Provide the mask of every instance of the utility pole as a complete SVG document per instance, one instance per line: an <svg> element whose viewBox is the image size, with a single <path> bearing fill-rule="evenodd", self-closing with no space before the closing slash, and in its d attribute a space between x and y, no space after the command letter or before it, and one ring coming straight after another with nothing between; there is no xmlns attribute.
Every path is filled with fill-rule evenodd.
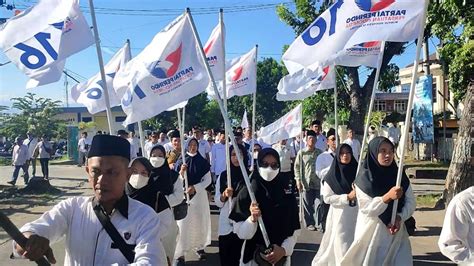
<svg viewBox="0 0 474 266"><path fill-rule="evenodd" d="M64 71L65 75L64 83L65 89L65 99L66 107L69 107L69 103L68 98L69 94L68 89L68 77L67 70Z"/></svg>

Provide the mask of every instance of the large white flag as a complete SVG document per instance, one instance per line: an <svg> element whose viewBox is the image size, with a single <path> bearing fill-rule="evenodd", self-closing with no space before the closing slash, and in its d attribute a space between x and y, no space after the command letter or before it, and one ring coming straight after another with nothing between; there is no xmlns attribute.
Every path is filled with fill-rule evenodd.
<svg viewBox="0 0 474 266"><path fill-rule="evenodd" d="M262 138L265 143L272 144L284 139L288 139L294 137L299 136L301 132L302 128L302 104L298 104L295 108L276 121L271 124L260 129L258 136Z"/></svg>
<svg viewBox="0 0 474 266"><path fill-rule="evenodd" d="M290 74L318 62L322 65L330 64L336 54L345 49L360 43L375 41L388 41L401 42L414 40L422 29L421 23L424 18L424 12L425 0L414 1L410 0L353 0L345 1L339 0L332 5L317 18L290 46L282 58Z"/></svg>
<svg viewBox="0 0 474 266"><path fill-rule="evenodd" d="M356 67L362 65L369 67L377 68L378 57L381 52L381 41L372 41L370 42L366 42L355 45L349 48L345 48L337 54L335 56L333 63L335 65L347 66L352 67Z"/></svg>
<svg viewBox="0 0 474 266"><path fill-rule="evenodd" d="M210 67L214 77L215 81L220 81L224 79L224 74L226 69L225 66L225 60L224 56L223 45L225 38L225 30L223 22L221 30L220 22L213 30L208 40L204 46L203 49L206 55L208 63Z"/></svg>
<svg viewBox="0 0 474 266"><path fill-rule="evenodd" d="M90 114L94 114L105 110L106 106L104 94L104 90L102 84L102 80L100 72L86 82L82 82L76 85L71 88L71 95L73 100L86 106ZM131 58L129 45L128 41L112 58L104 68L106 76L106 83L109 97L110 107L116 106L120 105L120 100L123 95L117 95L113 87L113 81L116 74Z"/></svg>
<svg viewBox="0 0 474 266"><path fill-rule="evenodd" d="M333 88L336 86L336 79L334 66L327 66L323 67L315 65L300 70L292 74L288 74L281 79L278 85L277 101L284 101L301 100L311 96L317 91Z"/></svg>
<svg viewBox="0 0 474 266"><path fill-rule="evenodd" d="M39 3L15 16L8 20L0 30L0 47L11 61L31 79L26 86L30 88L54 82L60 79L66 58L86 48L94 43L94 38L88 25L79 8L79 0L41 0Z"/></svg>
<svg viewBox="0 0 474 266"><path fill-rule="evenodd" d="M247 116L247 112L245 109L241 124L241 126L243 129L248 128L249 128L249 124Z"/></svg>
<svg viewBox="0 0 474 266"><path fill-rule="evenodd" d="M122 108L127 115L126 121L122 124L126 125L150 118L164 111L177 104L189 99L205 90L209 83L209 79L204 61L200 55L201 51L192 30L191 22L188 15L183 14L156 35L149 45L139 54L118 71L114 80L114 88L118 94L124 93L121 102Z"/></svg>
<svg viewBox="0 0 474 266"><path fill-rule="evenodd" d="M256 92L257 82L257 60L256 58L257 48L255 47L247 53L228 62L226 74L226 85L227 97L228 99L234 96L241 96L251 94Z"/></svg>

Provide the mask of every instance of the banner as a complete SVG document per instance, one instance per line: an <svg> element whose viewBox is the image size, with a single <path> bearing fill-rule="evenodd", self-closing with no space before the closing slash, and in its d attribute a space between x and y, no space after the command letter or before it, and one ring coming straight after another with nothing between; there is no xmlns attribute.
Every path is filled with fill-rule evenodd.
<svg viewBox="0 0 474 266"><path fill-rule="evenodd" d="M200 55L201 51L192 30L189 16L183 15L176 19L156 35L150 44L139 54L119 70L114 80L114 88L118 94L123 94L121 101L122 108L127 115L126 121L122 124L126 125L153 117L175 105L193 97L205 90L209 83L209 78L206 70L206 66Z"/></svg>
<svg viewBox="0 0 474 266"><path fill-rule="evenodd" d="M418 81L415 88L415 94L413 110L413 137L414 143L434 143L434 134L433 115L433 111L432 86L433 84L431 75L419 77Z"/></svg>
<svg viewBox="0 0 474 266"><path fill-rule="evenodd" d="M311 96L317 91L333 88L336 86L336 79L334 66L328 66L324 67L318 66L313 66L301 69L293 74L289 74L283 77L279 82L278 86L277 101L286 101L301 100Z"/></svg>
<svg viewBox="0 0 474 266"><path fill-rule="evenodd" d="M356 67L361 65L374 68L377 68L377 63L378 57L381 51L381 41L373 41L361 43L349 48L347 48L335 55L335 57L333 61L334 65L346 66L351 67Z"/></svg>
<svg viewBox="0 0 474 266"><path fill-rule="evenodd" d="M89 113L94 114L105 110L106 106L101 75L100 72L86 82L82 82L76 85L71 88L71 95L74 101L82 104L87 107ZM127 42L112 58L104 68L106 76L106 82L109 98L110 107L116 106L120 105L120 100L123 95L117 95L113 87L113 81L116 73L131 59L129 43Z"/></svg>
<svg viewBox="0 0 474 266"><path fill-rule="evenodd" d="M298 104L295 108L273 123L260 129L258 135L265 143L272 144L284 139L288 139L294 137L299 136L301 132L302 128L302 104Z"/></svg>
<svg viewBox="0 0 474 266"><path fill-rule="evenodd" d="M79 8L79 0L42 0L37 4L29 8L7 21L0 30L0 47L8 58L22 71L30 78L26 88L30 88L54 82L59 80L62 74L66 58L88 47L94 43L94 38L88 25Z"/></svg>
<svg viewBox="0 0 474 266"><path fill-rule="evenodd" d="M256 91L257 81L256 77L257 69L257 62L256 58L257 48L255 47L246 54L236 58L228 62L226 74L226 83L227 97L228 99L234 96L242 96L255 93Z"/></svg>
<svg viewBox="0 0 474 266"><path fill-rule="evenodd" d="M247 117L247 112L245 109L241 124L242 129L249 128L249 125Z"/></svg>
<svg viewBox="0 0 474 266"><path fill-rule="evenodd" d="M404 42L416 39L422 29L421 23L424 18L424 9L425 1L401 0L352 0L346 1L338 0L325 11L292 43L283 56L282 59L290 74L318 62L322 65L331 64L334 56L345 49L358 44L375 40L382 41Z"/></svg>
<svg viewBox="0 0 474 266"><path fill-rule="evenodd" d="M215 80L218 81L222 81L224 78L224 74L226 69L225 66L225 61L223 48L223 44L225 40L225 30L223 22L222 25L222 31L221 29L220 22L213 30L208 40L204 46L203 49L206 55L208 63L210 67Z"/></svg>

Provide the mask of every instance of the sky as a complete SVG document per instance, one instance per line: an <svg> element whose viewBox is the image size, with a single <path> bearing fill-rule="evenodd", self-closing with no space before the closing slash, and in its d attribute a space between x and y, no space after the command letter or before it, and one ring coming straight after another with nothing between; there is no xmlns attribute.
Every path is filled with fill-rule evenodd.
<svg viewBox="0 0 474 266"><path fill-rule="evenodd" d="M276 13L276 4L283 3L294 9L293 1L260 0L252 1L233 1L227 0L204 1L198 0L188 1L170 0L166 1L160 0L96 0L94 3L103 56L105 64L121 46L125 43L126 39L130 39L132 50L132 56L138 54L153 38L159 31L187 8L190 7L202 44L206 42L212 30L218 23L218 8L224 8L224 21L226 28L226 59L236 57L249 51L254 45L258 44L259 58L272 57L279 61L281 60L283 46L292 43L296 36L291 27L280 21ZM29 79L13 64L1 65L10 60L0 51L0 105L11 106L11 97L22 97L28 92L61 101L66 107L66 92L64 75L59 82L26 90L25 85ZM95 44L88 48L68 58L65 68L81 81L85 81L97 73L99 69ZM395 57L392 61L402 68L413 61L415 54L415 47L413 43L402 56ZM34 4L38 0L14 0L15 8L22 10ZM80 4L83 14L92 26L88 2L83 0ZM0 6L0 17L10 17L13 13ZM81 106L72 100L69 95L69 106ZM68 78L68 86L72 87L76 82ZM430 42L430 52L435 52L433 42ZM13 0L6 0L6 4L12 4ZM363 75L371 72L366 71ZM362 75L361 79L366 80Z"/></svg>

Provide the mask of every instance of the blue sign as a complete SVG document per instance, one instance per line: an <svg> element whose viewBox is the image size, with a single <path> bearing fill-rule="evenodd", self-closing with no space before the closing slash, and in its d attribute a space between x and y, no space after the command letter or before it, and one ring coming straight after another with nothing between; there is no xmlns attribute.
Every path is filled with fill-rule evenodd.
<svg viewBox="0 0 474 266"><path fill-rule="evenodd" d="M432 80L432 75L424 76L419 78L415 88L415 95L413 109L413 137L414 143L434 143L433 111L432 88L433 83Z"/></svg>

